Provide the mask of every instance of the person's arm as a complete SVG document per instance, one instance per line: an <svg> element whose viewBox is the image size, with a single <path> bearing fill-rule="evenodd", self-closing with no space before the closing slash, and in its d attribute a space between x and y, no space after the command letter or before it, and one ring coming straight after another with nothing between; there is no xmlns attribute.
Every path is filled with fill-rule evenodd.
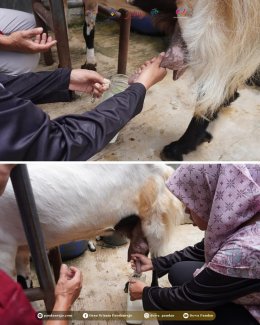
<svg viewBox="0 0 260 325"><path fill-rule="evenodd" d="M53 71L44 71L35 73L31 72L15 76L3 74L0 74L0 83L2 83L6 90L12 93L13 96L27 100L31 100L35 104L48 103L60 101L69 101L69 96L64 94L69 94L69 87L70 83L71 69L65 68L60 68ZM64 92L63 96L67 97L67 99L63 99L60 92Z"/></svg>
<svg viewBox="0 0 260 325"><path fill-rule="evenodd" d="M161 277L169 272L170 267L173 265L177 262L184 261L198 261L205 262L204 249L204 238L202 241L193 246L190 246L180 251L177 251L172 254L166 255L168 256L154 258L152 259L153 269L159 277Z"/></svg>
<svg viewBox="0 0 260 325"><path fill-rule="evenodd" d="M17 97L30 100L35 104L47 103L65 101L71 100L69 93L71 91L78 91L87 93L99 98L108 88L107 79L103 78L98 72L79 69L60 68L53 71L31 72L16 76L0 74L0 81L7 90L13 93Z"/></svg>
<svg viewBox="0 0 260 325"><path fill-rule="evenodd" d="M135 83L123 92L112 97L99 105L94 109L81 115L68 115L57 118L53 120L49 119L48 115L30 101L18 98L5 89L0 89L0 137L3 141L0 150L0 160L5 161L18 161L53 160L57 161L64 160L70 160L83 161L88 159L104 147L116 134L130 120L142 110L144 100L146 92L145 87L139 83ZM37 90L33 91L39 95ZM19 124L19 133L17 130Z"/></svg>
<svg viewBox="0 0 260 325"><path fill-rule="evenodd" d="M54 41L51 36L47 37L46 33L43 33L43 30L40 26L39 28L29 29L31 30L18 31L14 32L9 35L0 34L0 51L10 51L26 53L35 53L44 52L48 50L57 43L55 39Z"/></svg>
<svg viewBox="0 0 260 325"><path fill-rule="evenodd" d="M202 272L197 275L193 280L180 286L168 288L152 287L144 287L142 295L143 305L145 310L180 310L184 309L189 310L209 310L215 307L226 303L253 292L260 290L260 283L258 279L250 279L236 278L223 275L213 271L206 267Z"/></svg>
<svg viewBox="0 0 260 325"><path fill-rule="evenodd" d="M81 115L67 115L51 120L42 110L38 108L29 100L24 100L25 96L19 98L17 89L12 93L10 88L10 79L6 80L6 76L0 76L0 82L5 86L0 88L0 136L4 144L0 149L0 160L4 161L45 160L73 160L79 161L88 159L105 147L118 132L135 116L142 110L147 89L163 79L167 71L159 66L163 57L162 53L142 69L135 82L124 91L108 99L92 110ZM23 80L28 86L21 86L21 78L16 78L16 86L22 88L21 93L27 93L30 99L38 97L37 100L42 99L41 93L46 92L47 81L43 86L39 81L36 85L23 76ZM67 89L76 90L82 90L82 86L88 83L88 78L82 80L82 70L79 83L78 72L75 79L72 72L70 78L60 79L58 84L58 78L52 79L52 73L43 76L45 81L51 76L51 84L54 84L54 79L57 81L56 90L62 83L67 85ZM96 74L94 78L92 73L91 81L93 85L88 85L85 91L93 90L96 97L104 91L105 80L99 81L100 75ZM67 73L64 68L60 74ZM31 91L28 85L28 81L31 85ZM90 73L86 71L85 76Z"/></svg>
<svg viewBox="0 0 260 325"><path fill-rule="evenodd" d="M60 272L60 276L55 289L55 304L53 309L53 313L58 312L65 313L70 311L72 305L78 297L80 293L82 285L83 278L82 277L82 273L77 268L73 267L68 268L65 264L62 264ZM66 319L59 320L48 320L45 325L66 325L70 322Z"/></svg>

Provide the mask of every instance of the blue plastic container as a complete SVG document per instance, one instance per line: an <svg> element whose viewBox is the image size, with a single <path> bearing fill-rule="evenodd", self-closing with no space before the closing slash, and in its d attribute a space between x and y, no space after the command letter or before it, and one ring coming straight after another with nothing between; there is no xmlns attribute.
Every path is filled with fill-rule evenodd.
<svg viewBox="0 0 260 325"><path fill-rule="evenodd" d="M132 16L131 21L131 26L132 30L136 31L140 33L148 35L155 36L163 35L163 33L161 31L154 27L153 23L152 22L151 16L145 16L141 17L137 16Z"/></svg>
<svg viewBox="0 0 260 325"><path fill-rule="evenodd" d="M83 254L88 248L88 241L86 240L80 240L82 241L69 242L71 243L64 244L60 246L60 251L62 260L65 261L70 259L75 258Z"/></svg>

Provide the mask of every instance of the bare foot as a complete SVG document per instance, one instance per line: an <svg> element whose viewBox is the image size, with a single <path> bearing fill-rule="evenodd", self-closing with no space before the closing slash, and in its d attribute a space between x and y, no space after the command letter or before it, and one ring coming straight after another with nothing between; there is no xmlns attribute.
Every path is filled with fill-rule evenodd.
<svg viewBox="0 0 260 325"><path fill-rule="evenodd" d="M165 68L161 68L160 66L161 62L164 57L165 53L161 53L159 56L149 61L146 61L134 74L134 75L129 78L129 83L141 83L146 87L144 88L148 89L155 84L160 81L165 77L167 73Z"/></svg>
<svg viewBox="0 0 260 325"><path fill-rule="evenodd" d="M11 164L1 164L0 167L0 196L2 195L4 191L10 175L10 173L12 169L15 165Z"/></svg>

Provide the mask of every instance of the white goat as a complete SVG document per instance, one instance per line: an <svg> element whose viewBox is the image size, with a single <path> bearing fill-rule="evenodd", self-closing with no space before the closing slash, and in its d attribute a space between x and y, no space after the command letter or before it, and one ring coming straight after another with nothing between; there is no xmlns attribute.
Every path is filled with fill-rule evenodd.
<svg viewBox="0 0 260 325"><path fill-rule="evenodd" d="M173 236L174 225L184 215L182 205L170 192L165 185L165 181L174 170L168 166L160 164L156 165L126 164L115 165L109 164L32 164L28 167L41 225L48 248L72 241L91 238L97 235L111 234L111 229L125 217L136 214L140 219L142 232L148 243L150 251L155 255L166 254L170 249L170 240ZM0 220L1 224L0 235L0 267L12 276L16 276L15 259L17 254L17 272L27 279L29 275L27 243L10 181L0 201Z"/></svg>
<svg viewBox="0 0 260 325"><path fill-rule="evenodd" d="M188 50L188 61L195 77L195 86L198 94L197 103L195 110L195 115L210 117L222 106L224 102L233 97L236 90L242 86L257 70L260 66L260 0L178 0L177 2L180 9L184 4L189 5L193 12L191 16L178 19L180 25L182 30L182 36L186 43Z"/></svg>

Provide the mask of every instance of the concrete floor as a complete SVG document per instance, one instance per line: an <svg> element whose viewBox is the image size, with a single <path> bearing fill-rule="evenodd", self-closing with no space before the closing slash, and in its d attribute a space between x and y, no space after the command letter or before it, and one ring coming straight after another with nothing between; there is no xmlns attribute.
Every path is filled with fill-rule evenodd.
<svg viewBox="0 0 260 325"><path fill-rule="evenodd" d="M165 145L179 138L185 130L193 114L195 98L190 92L190 86L193 77L187 71L182 78L176 82L172 82L172 74L169 70L168 76L160 83L154 86L147 94L143 111L122 129L116 142L108 146L90 160L97 161L160 161L159 153ZM210 144L204 143L196 151L184 156L184 160L195 161L256 161L260 159L260 151L258 143L260 136L260 89L247 87L240 90L240 98L230 107L224 109L217 120L210 125L209 129L215 137ZM108 77L116 73L118 46L118 26L115 22L103 21L97 24L96 39L96 48L99 72ZM135 68L164 49L167 41L161 37L152 37L132 33L130 42L128 66L128 74L132 73ZM43 109L53 118L60 115L72 113L81 113L91 109L98 103L91 104L89 96L83 95L71 103L65 103L42 105ZM85 60L85 48L81 27L70 28L70 44L73 67L78 69ZM56 68L55 63L52 67L39 66L39 70Z"/></svg>
<svg viewBox="0 0 260 325"><path fill-rule="evenodd" d="M115 311L122 312L126 311L127 295L123 290L125 285L132 273L132 270L127 262L127 254L128 244L114 248L107 248L102 246L102 242L97 242L97 251L93 253L87 250L82 256L66 262L68 265L72 265L82 269L84 278L83 287L80 296L73 306L73 311L78 311L79 318L84 312L95 311ZM203 232L189 224L184 224L176 227L174 246L172 248L172 252L194 244L200 241L203 237ZM73 320L71 324L78 325L88 324L97 325L103 325L107 324L116 325L121 325L126 324L125 321L89 321ZM166 275L160 279L160 286L170 286ZM151 282L151 272L146 272L146 282L148 286ZM148 320L143 323L148 325L158 325L157 321ZM44 310L42 302L34 306L39 310ZM34 284L37 282L34 276Z"/></svg>

